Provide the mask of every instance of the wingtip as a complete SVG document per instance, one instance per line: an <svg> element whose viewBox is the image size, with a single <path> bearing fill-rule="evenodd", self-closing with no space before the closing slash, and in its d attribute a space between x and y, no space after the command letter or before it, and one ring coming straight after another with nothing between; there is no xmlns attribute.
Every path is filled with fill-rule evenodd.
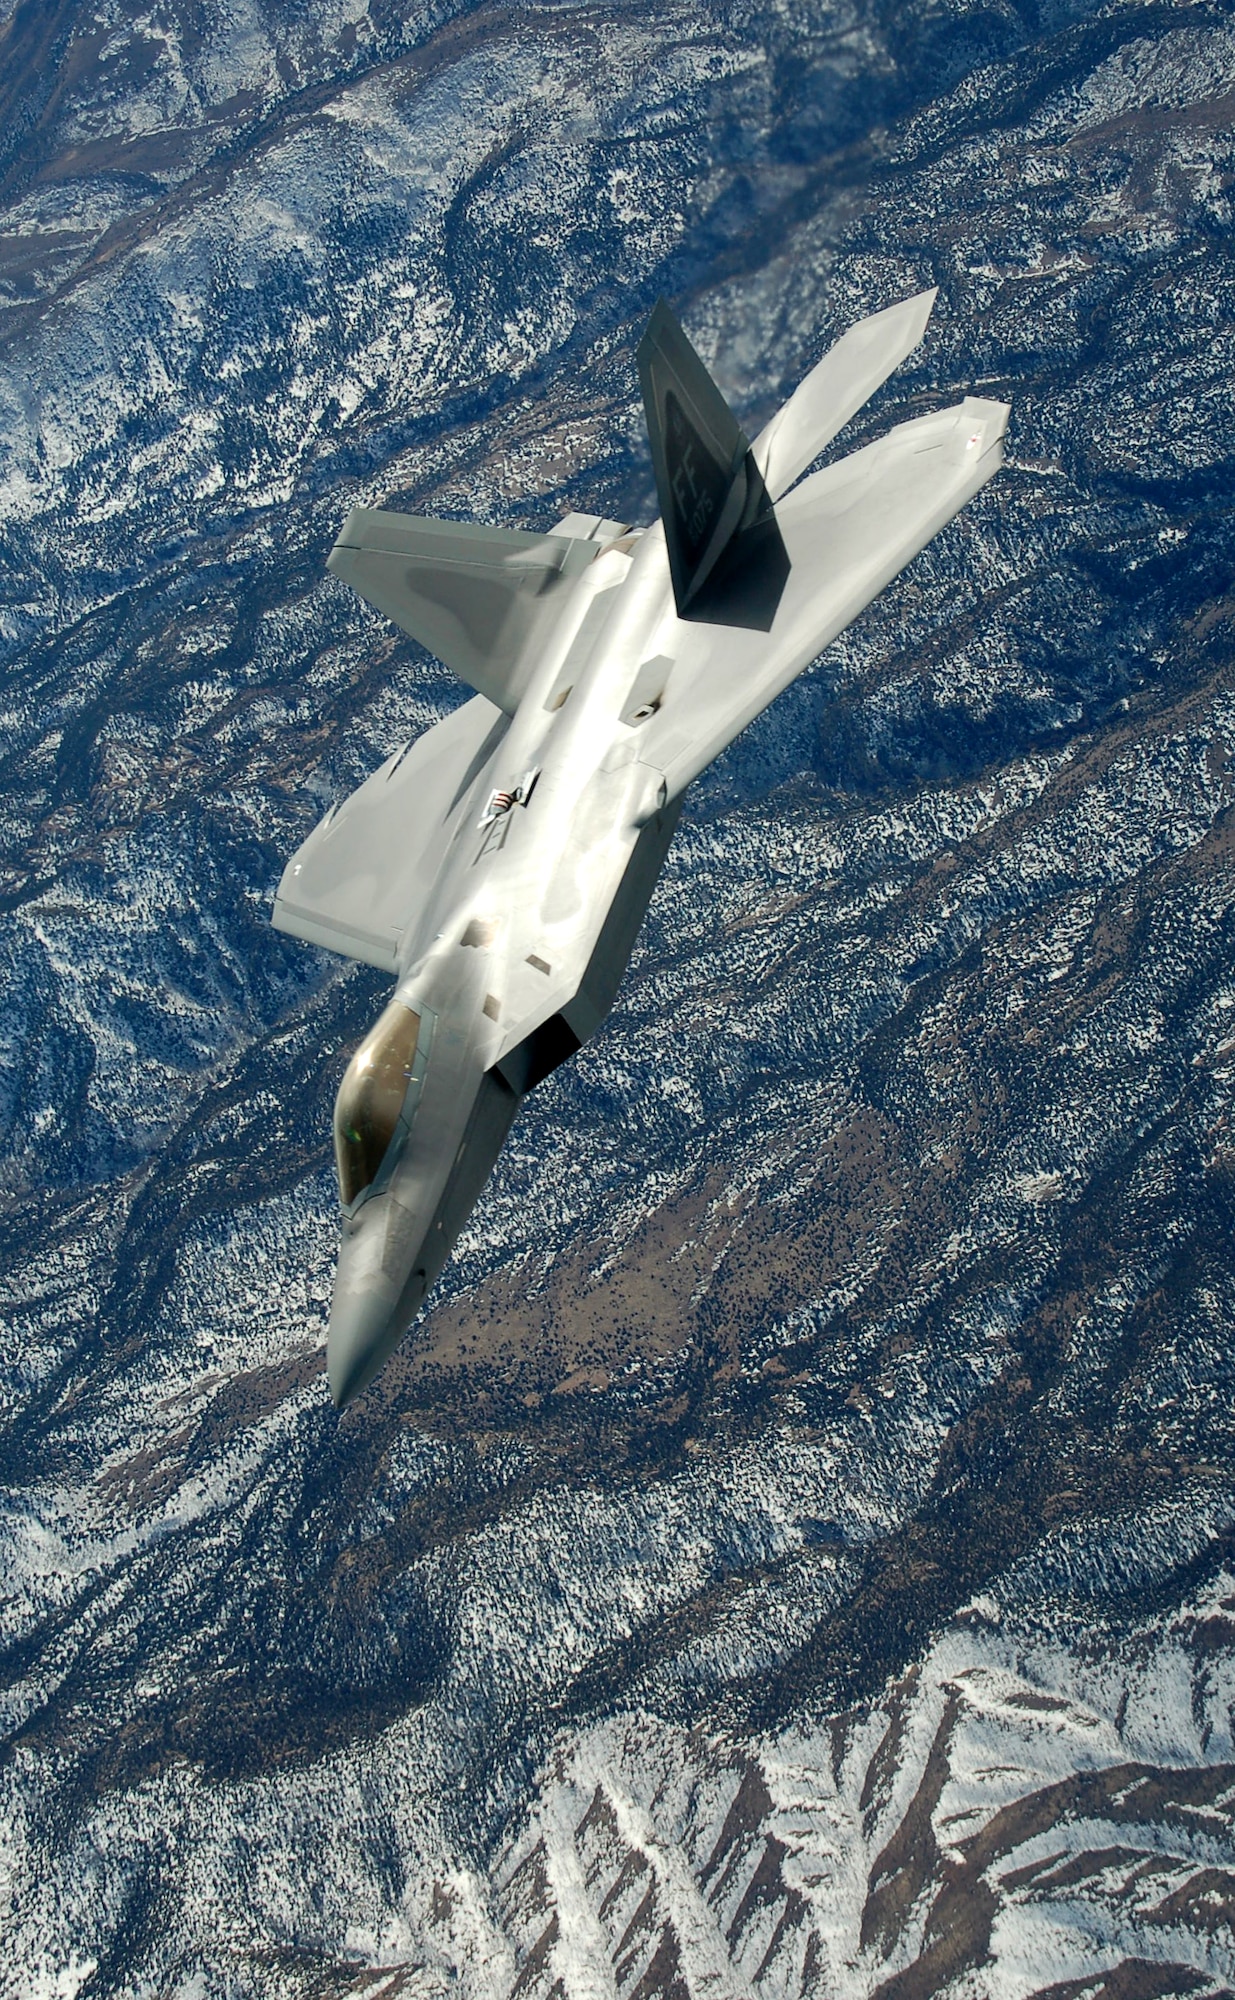
<svg viewBox="0 0 1235 2000"><path fill-rule="evenodd" d="M920 339L930 319L938 294L939 286L932 286L913 295L905 302L905 308L915 308L911 315L907 312L907 317L911 317L917 331L916 338Z"/></svg>
<svg viewBox="0 0 1235 2000"><path fill-rule="evenodd" d="M842 339L864 347L870 345L880 348L897 348L901 361L917 346L923 336L938 295L938 287L932 287L903 298L855 323Z"/></svg>

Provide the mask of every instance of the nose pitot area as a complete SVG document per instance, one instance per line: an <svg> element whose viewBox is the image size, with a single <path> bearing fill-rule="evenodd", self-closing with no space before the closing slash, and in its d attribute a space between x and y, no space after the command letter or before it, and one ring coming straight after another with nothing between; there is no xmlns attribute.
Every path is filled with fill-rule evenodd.
<svg viewBox="0 0 1235 2000"><path fill-rule="evenodd" d="M399 1340L409 1317L401 1289L382 1271L387 1201L373 1201L356 1221L345 1227L341 1242L327 1340L327 1376L334 1405L341 1410L366 1388Z"/></svg>

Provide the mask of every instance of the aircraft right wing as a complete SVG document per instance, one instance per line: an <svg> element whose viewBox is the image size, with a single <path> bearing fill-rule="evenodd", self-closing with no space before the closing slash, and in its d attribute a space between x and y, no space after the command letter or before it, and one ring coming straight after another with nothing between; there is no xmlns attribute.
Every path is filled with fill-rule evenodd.
<svg viewBox="0 0 1235 2000"><path fill-rule="evenodd" d="M787 684L823 650L1000 467L1008 405L969 397L961 404L903 424L865 448L803 480L775 509L790 561L788 578L770 632L676 621L657 635L664 691L655 713L637 726L638 760L663 774L669 799L678 795Z"/></svg>
<svg viewBox="0 0 1235 2000"><path fill-rule="evenodd" d="M486 698L478 695L389 758L364 784L326 815L288 862L278 887L272 920L275 928L389 972L397 972L408 933L414 929L437 879L438 866L460 815L466 812L476 779L492 757L509 724L506 715Z"/></svg>

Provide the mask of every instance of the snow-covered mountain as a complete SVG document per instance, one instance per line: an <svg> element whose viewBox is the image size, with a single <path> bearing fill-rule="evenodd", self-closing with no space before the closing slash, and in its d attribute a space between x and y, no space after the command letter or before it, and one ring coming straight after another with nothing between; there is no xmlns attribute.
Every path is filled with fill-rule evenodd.
<svg viewBox="0 0 1235 2000"><path fill-rule="evenodd" d="M447 7L20 3L0 7L0 569L3 1039L0 1993L15 2000L360 1995L592 2000L1218 1995L1235 1989L1235 1363L1235 613L1233 605L1235 14L1207 3ZM757 425L852 318L933 282L941 293L929 340L840 444L971 389L1013 401L1007 470L696 788L611 1024L533 1097L428 1315L372 1390L340 1419L323 1391L322 1344L335 1240L329 1105L383 982L269 930L281 862L325 807L462 690L324 573L324 553L353 499L535 527L573 506L633 521L653 512L632 348L657 292L670 296L741 414Z"/></svg>

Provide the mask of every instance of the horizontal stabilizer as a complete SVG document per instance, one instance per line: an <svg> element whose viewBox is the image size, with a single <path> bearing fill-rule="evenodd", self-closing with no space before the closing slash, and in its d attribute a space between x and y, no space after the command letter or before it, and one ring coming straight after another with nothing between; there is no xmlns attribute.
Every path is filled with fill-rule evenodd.
<svg viewBox="0 0 1235 2000"><path fill-rule="evenodd" d="M659 300L638 347L638 366L677 613L681 619L767 631L771 627L788 572L788 559L763 479L746 438L668 305Z"/></svg>
<svg viewBox="0 0 1235 2000"><path fill-rule="evenodd" d="M807 376L754 442L753 454L772 500L778 501L923 337L937 292L931 288L867 318L850 328Z"/></svg>
<svg viewBox="0 0 1235 2000"><path fill-rule="evenodd" d="M598 542L555 533L537 534L354 507L329 558L329 568L436 657L469 686L512 715L536 661L536 648L529 644L538 631L546 633L559 612L566 585L596 557Z"/></svg>
<svg viewBox="0 0 1235 2000"><path fill-rule="evenodd" d="M318 825L289 861L278 887L272 921L275 928L387 971L397 971L424 913L451 835L508 727L506 716L485 698L473 698L394 755Z"/></svg>

